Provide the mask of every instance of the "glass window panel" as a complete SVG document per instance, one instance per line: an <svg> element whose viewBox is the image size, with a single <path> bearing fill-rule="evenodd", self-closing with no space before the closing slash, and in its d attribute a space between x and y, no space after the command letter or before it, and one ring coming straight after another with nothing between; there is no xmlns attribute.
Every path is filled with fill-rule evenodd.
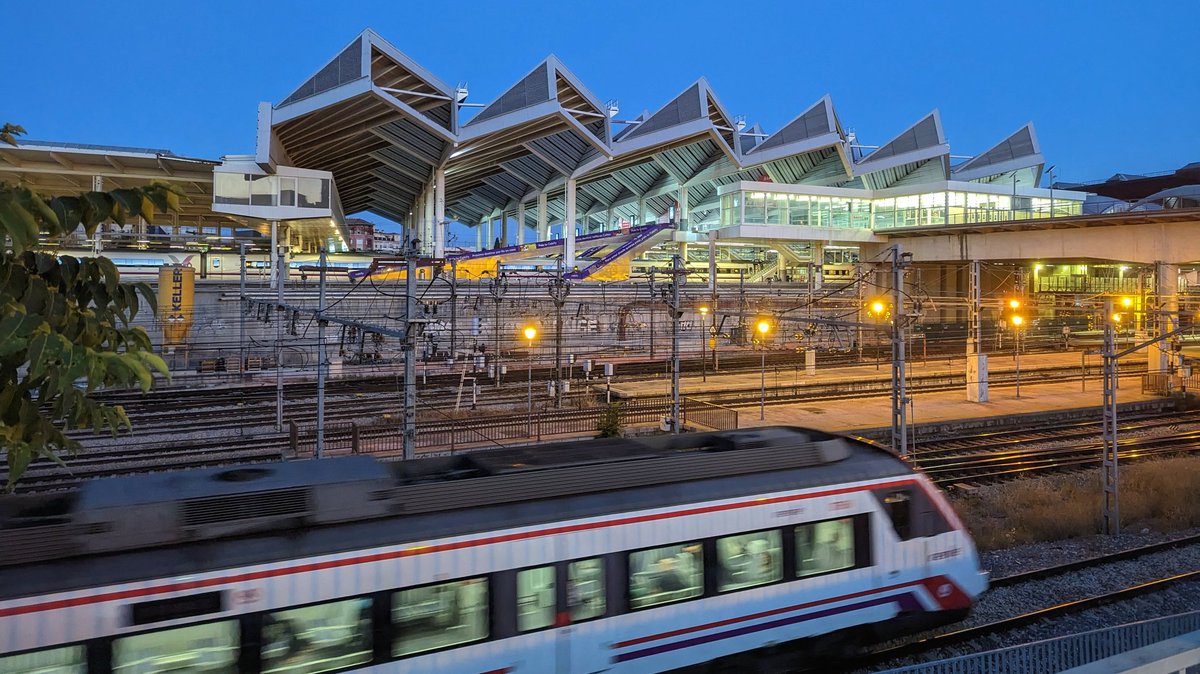
<svg viewBox="0 0 1200 674"><path fill-rule="evenodd" d="M329 189L328 180L315 178L297 178L297 187L299 198L298 205L303 208L329 208Z"/></svg>
<svg viewBox="0 0 1200 674"><path fill-rule="evenodd" d="M812 197L810 201L810 225L820 227L826 227L830 226L831 216L831 206L829 197Z"/></svg>
<svg viewBox="0 0 1200 674"><path fill-rule="evenodd" d="M799 576L809 576L854 567L854 543L853 518L843 518L800 526L796 527L797 571Z"/></svg>
<svg viewBox="0 0 1200 674"><path fill-rule="evenodd" d="M878 229L890 228L895 225L895 199L879 199L875 201L874 221L873 228Z"/></svg>
<svg viewBox="0 0 1200 674"><path fill-rule="evenodd" d="M518 630L523 632L551 626L554 622L555 606L555 570L553 566L538 567L517 572L517 620Z"/></svg>
<svg viewBox="0 0 1200 674"><path fill-rule="evenodd" d="M474 578L395 592L393 596L392 620L398 631L392 649L395 656L402 656L480 640L488 637L488 586L486 578Z"/></svg>
<svg viewBox="0 0 1200 674"><path fill-rule="evenodd" d="M767 194L767 201L766 224L783 224L787 222L788 214L788 196L785 194Z"/></svg>
<svg viewBox="0 0 1200 674"><path fill-rule="evenodd" d="M689 543L630 553L629 558L629 571L630 605L634 609L673 602L701 595L703 591L703 555L700 543Z"/></svg>
<svg viewBox="0 0 1200 674"><path fill-rule="evenodd" d="M262 632L263 672L302 672L306 674L315 674L369 662L372 658L371 633L371 599L362 598L342 601L271 613L264 617Z"/></svg>
<svg viewBox="0 0 1200 674"><path fill-rule="evenodd" d="M806 195L792 195L790 199L789 210L789 223L793 225L802 226L807 226L809 223L809 197Z"/></svg>
<svg viewBox="0 0 1200 674"><path fill-rule="evenodd" d="M296 206L296 196L297 182L295 177L279 177L279 206Z"/></svg>
<svg viewBox="0 0 1200 674"><path fill-rule="evenodd" d="M766 194L761 192L747 193L745 207L745 223L762 224L765 222L766 198Z"/></svg>
<svg viewBox="0 0 1200 674"><path fill-rule="evenodd" d="M603 560L599 558L571 562L568 566L568 577L567 598L572 621L580 621L603 616L606 608Z"/></svg>
<svg viewBox="0 0 1200 674"><path fill-rule="evenodd" d="M86 649L82 646L71 646L44 650L17 655L0 657L0 674L83 674L86 670Z"/></svg>
<svg viewBox="0 0 1200 674"><path fill-rule="evenodd" d="M225 173L215 172L214 177L214 201L218 204L248 205L250 201L250 176L238 173Z"/></svg>
<svg viewBox="0 0 1200 674"><path fill-rule="evenodd" d="M252 178L250 204L258 206L274 206L277 190L274 176L259 176Z"/></svg>
<svg viewBox="0 0 1200 674"><path fill-rule="evenodd" d="M718 591L724 592L779 581L782 577L782 542L780 530L762 532L725 537L717 540L716 545L718 564Z"/></svg>
<svg viewBox="0 0 1200 674"><path fill-rule="evenodd" d="M865 229L871 226L870 214L871 201L860 199L851 200L851 227L856 228Z"/></svg>
<svg viewBox="0 0 1200 674"><path fill-rule="evenodd" d="M849 201L846 199L835 197L830 200L831 208L831 215L830 226L837 228L849 228Z"/></svg>
<svg viewBox="0 0 1200 674"><path fill-rule="evenodd" d="M239 621L229 620L141 634L114 639L112 646L113 674L141 674L145 672L168 672L184 674L236 673L239 650Z"/></svg>

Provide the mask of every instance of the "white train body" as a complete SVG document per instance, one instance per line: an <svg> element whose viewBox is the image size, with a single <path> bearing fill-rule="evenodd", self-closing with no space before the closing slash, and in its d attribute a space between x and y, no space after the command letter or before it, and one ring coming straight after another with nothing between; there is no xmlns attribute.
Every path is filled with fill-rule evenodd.
<svg viewBox="0 0 1200 674"><path fill-rule="evenodd" d="M310 555L288 551L288 538L247 539L238 555L276 554L276 562L229 565L220 550L195 543L159 551L128 557L129 565L150 564L145 572L98 570L97 575L139 575L133 582L93 584L77 578L73 590L5 597L0 603L0 653L21 653L9 663L25 665L68 649L90 664L84 669L48 669L44 671L153 671L175 647L158 642L193 639L184 649L195 661L180 671L290 671L285 642L300 642L296 663L322 662L335 669L297 669L293 671L450 672L650 672L700 664L836 632L871 641L962 616L986 586L972 542L942 496L922 474L907 469L874 478L700 500L685 499L660 507L635 507L659 493L644 485L584 498L575 493L558 503L558 513L586 510L589 498L612 501L606 512L580 517L531 512L555 501L517 502L511 518L539 520L529 525L482 528L465 534L404 539L405 517L379 520L402 542ZM412 522L420 531L442 516L470 529L471 512L441 512ZM214 569L185 574L153 573L162 566ZM54 584L41 578L26 564L23 571L34 586ZM669 589L666 574L683 580L684 589ZM0 673L19 671L0 658ZM201 624L190 634L176 628ZM238 669L221 669L232 657ZM124 552L105 563L121 563Z"/></svg>

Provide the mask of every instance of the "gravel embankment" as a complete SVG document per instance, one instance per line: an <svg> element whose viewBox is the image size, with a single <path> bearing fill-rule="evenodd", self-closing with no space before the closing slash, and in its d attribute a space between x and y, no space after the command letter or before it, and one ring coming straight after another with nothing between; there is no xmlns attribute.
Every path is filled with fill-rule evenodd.
<svg viewBox="0 0 1200 674"><path fill-rule="evenodd" d="M938 631L945 632L980 625L1074 600L1082 599L1173 575L1200 570L1200 543L1140 557L1012 586L991 588L980 600L970 616L962 622ZM1200 581L1190 581L1132 599L1062 617L1044 620L1026 627L951 647L928 652L918 657L900 659L866 671L877 671L1016 645L1185 612L1200 610ZM1113 537L1103 536L1027 545L985 553L981 563L996 578L1044 568L1197 534L1200 529L1164 534L1145 531Z"/></svg>

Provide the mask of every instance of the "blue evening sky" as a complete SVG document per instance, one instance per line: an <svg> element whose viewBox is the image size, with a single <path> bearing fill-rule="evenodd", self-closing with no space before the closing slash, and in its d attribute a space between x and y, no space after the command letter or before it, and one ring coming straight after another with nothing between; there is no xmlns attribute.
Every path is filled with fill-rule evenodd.
<svg viewBox="0 0 1200 674"><path fill-rule="evenodd" d="M23 124L33 139L162 148L203 159L254 151L256 103L281 100L368 26L451 85L468 80L473 102L488 102L553 52L602 100L618 99L623 119L666 103L700 76L706 76L727 109L772 132L828 92L844 125L866 144L880 144L938 107L954 155L975 155L1031 119L1060 180L1089 180L1113 174L1166 171L1200 159L1200 54L1195 41L1200 2L1096 1L914 2L603 2L257 2L210 0L203 2L24 2L7 5L0 60L4 65L0 120Z"/></svg>

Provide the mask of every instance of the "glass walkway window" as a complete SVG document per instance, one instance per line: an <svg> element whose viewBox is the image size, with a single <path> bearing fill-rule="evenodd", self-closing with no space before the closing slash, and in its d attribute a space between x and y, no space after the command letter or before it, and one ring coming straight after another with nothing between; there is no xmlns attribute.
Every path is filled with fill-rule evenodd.
<svg viewBox="0 0 1200 674"><path fill-rule="evenodd" d="M860 190L862 197L855 196L850 188L837 188L841 195L799 194L789 191L732 191L721 195L720 226L749 225L784 225L819 228L879 230L893 228L985 223L1079 215L1083 204L1074 193L1060 197L1021 195L954 189L875 197L871 190ZM951 187L968 187L972 183L951 183Z"/></svg>

